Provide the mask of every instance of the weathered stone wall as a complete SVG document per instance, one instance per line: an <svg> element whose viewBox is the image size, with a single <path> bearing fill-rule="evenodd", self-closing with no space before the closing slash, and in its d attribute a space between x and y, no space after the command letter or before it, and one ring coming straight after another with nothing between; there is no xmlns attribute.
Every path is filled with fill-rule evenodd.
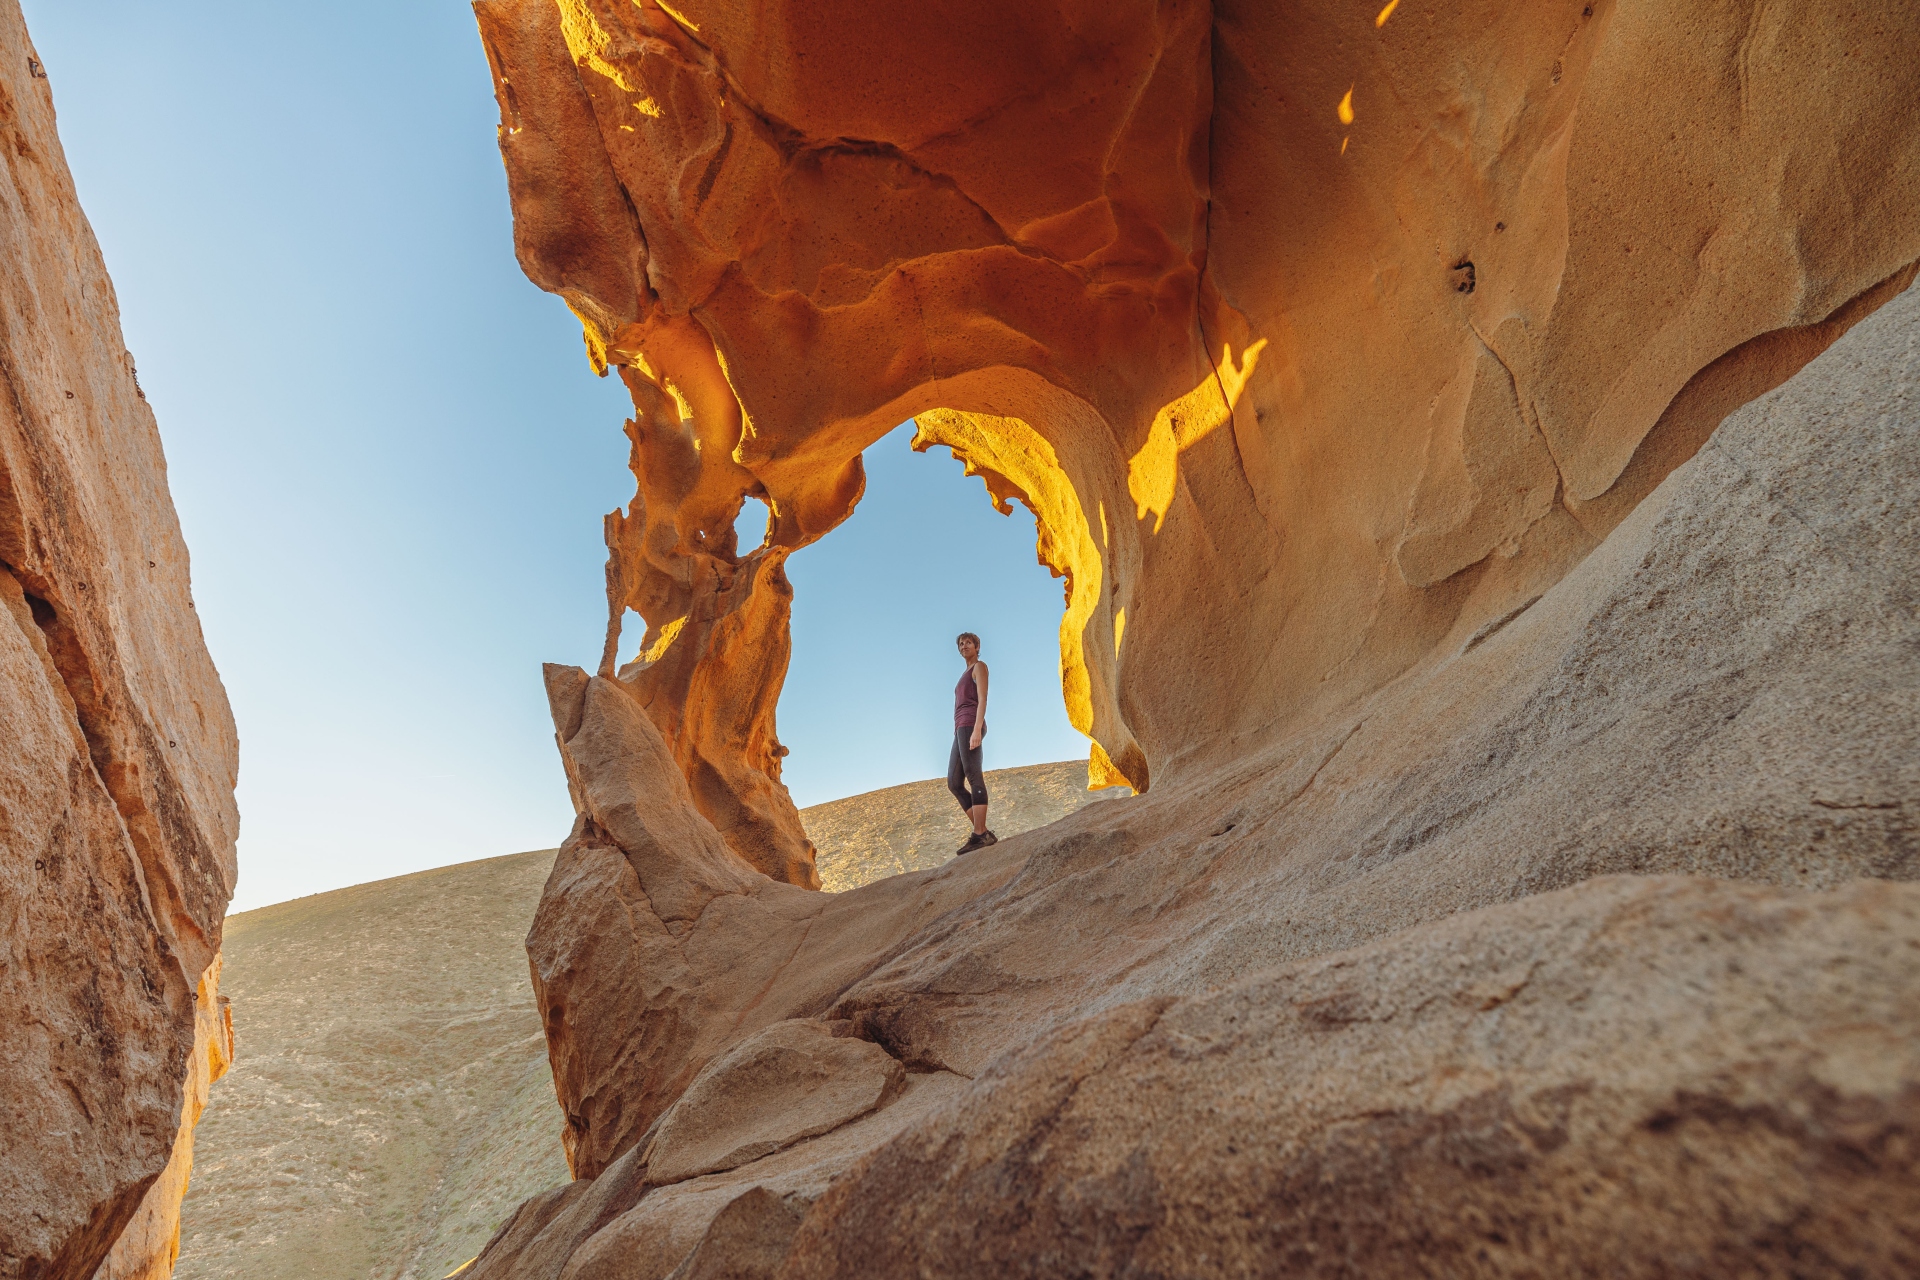
<svg viewBox="0 0 1920 1280"><path fill-rule="evenodd" d="M0 336L0 771L0 1004L0 1072L7 1101L0 1119L0 1276L90 1277L130 1222L138 1235L115 1254L114 1277L166 1273L190 1154L191 1122L231 1047L217 987L221 921L235 881L237 733L193 610L187 556L169 496L158 431L123 342L112 285L77 200L57 135L49 75L28 38L17 2L0 3Z"/></svg>
<svg viewBox="0 0 1920 1280"><path fill-rule="evenodd" d="M134 1218L122 1229L109 1254L94 1275L94 1280L165 1280L172 1275L181 1250L181 1214L194 1164L196 1128L209 1100L211 1085L224 1075L234 1056L232 1019L228 998L218 994L222 960L218 955L196 991L195 1045L183 1096L179 1125L167 1167L148 1189Z"/></svg>

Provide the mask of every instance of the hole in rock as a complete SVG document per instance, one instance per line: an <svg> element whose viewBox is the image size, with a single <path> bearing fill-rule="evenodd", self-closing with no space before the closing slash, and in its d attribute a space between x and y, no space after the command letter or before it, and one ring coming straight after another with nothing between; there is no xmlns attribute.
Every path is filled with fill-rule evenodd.
<svg viewBox="0 0 1920 1280"><path fill-rule="evenodd" d="M1011 517L994 511L983 483L939 445L919 455L909 448L914 426L907 422L865 450L866 492L850 518L819 542L794 553L786 568L794 589L791 662L777 714L780 740L791 749L782 776L801 808L910 781L944 777L952 741L954 688L964 669L954 639L962 630L978 633L990 675L983 766L989 770L1059 760L1085 760L1089 742L1068 723L1060 684L1059 631L1063 610L1062 582L1036 559L1034 516L1016 501ZM741 546L749 545L743 512Z"/></svg>
<svg viewBox="0 0 1920 1280"><path fill-rule="evenodd" d="M740 554L746 554L764 543L769 522L769 511L764 501L748 497L735 521L736 545Z"/></svg>

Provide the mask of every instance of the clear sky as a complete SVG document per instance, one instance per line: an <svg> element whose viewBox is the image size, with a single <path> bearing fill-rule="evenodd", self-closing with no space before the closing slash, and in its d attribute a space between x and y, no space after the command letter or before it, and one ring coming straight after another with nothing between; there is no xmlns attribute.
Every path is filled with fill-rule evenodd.
<svg viewBox="0 0 1920 1280"><path fill-rule="evenodd" d="M594 664L603 628L601 515L632 496L621 423L630 409L618 380L592 377L576 324L560 302L529 285L514 263L488 70L463 0L342 0L326 5L230 0L23 0L29 26L50 76L66 155L119 293L126 338L160 422L207 639L234 705L241 736L241 880L234 910L438 865L557 844L572 821L538 676L542 660ZM778 715L790 787L801 806L945 772L957 630L980 631L993 672L988 767L1085 756L1086 742L1065 722L1056 667L1061 585L1035 564L1030 517L1001 518L943 449L915 456L902 429L868 451L869 495L846 526L789 562L795 589L794 660Z"/></svg>

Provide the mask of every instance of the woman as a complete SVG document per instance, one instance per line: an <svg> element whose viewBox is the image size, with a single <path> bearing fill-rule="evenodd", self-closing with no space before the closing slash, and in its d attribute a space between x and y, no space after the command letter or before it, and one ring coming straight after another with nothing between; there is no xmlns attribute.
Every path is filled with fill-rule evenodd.
<svg viewBox="0 0 1920 1280"><path fill-rule="evenodd" d="M996 843L998 838L986 827L988 798L981 767L982 743L986 729L985 712L988 690L988 667L979 659L980 637L969 632L957 636L957 647L967 667L955 689L954 741L950 755L948 786L971 821L973 832L957 853L962 854Z"/></svg>

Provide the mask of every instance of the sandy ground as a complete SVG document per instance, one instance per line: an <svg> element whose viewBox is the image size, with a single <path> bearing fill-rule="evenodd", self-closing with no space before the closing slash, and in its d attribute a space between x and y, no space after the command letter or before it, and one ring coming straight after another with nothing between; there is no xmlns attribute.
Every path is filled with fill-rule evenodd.
<svg viewBox="0 0 1920 1280"><path fill-rule="evenodd" d="M197 1129L195 1169L183 1213L178 1279L426 1280L445 1275L474 1255L518 1202L568 1178L540 1026L532 1001L523 941L554 854L550 849L478 861L347 888L232 916L226 923L224 990L232 997L238 1056ZM944 862L964 840L969 827L941 781L930 779L817 806L802 813L829 891ZM988 773L993 830L1004 836L1045 824L1109 793L1087 793L1084 762L1063 762Z"/></svg>

